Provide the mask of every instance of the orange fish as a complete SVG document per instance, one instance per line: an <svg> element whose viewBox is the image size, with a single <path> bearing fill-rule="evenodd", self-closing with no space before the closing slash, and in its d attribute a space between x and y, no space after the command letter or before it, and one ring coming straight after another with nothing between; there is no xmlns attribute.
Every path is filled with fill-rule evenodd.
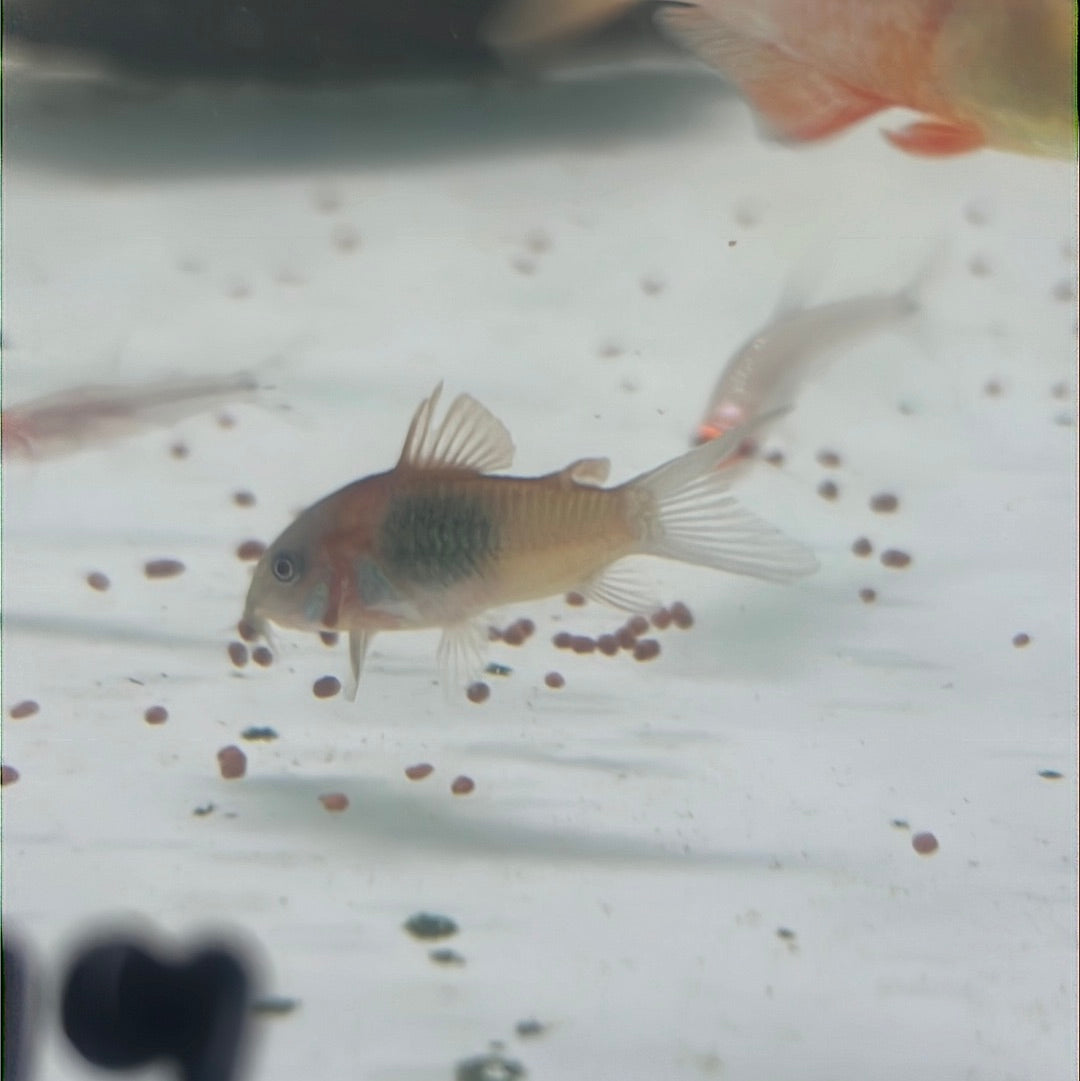
<svg viewBox="0 0 1080 1081"><path fill-rule="evenodd" d="M630 555L653 555L783 583L813 572L818 564L811 553L738 505L728 490L729 480L714 468L745 435L740 429L621 485L603 488L611 463L605 458L583 458L552 474L534 478L491 475L511 466L514 447L507 429L475 399L462 393L453 401L440 424L434 421L441 385L417 408L396 468L354 482L306 509L268 548L254 570L243 618L255 631L265 633L268 621L299 630L347 630L355 689L369 644L377 632L442 627L439 660L458 677L475 675L482 667L488 626L480 617L491 609L575 590L618 607L640 612L643 598L613 564Z"/></svg>
<svg viewBox="0 0 1080 1081"><path fill-rule="evenodd" d="M703 0L699 3L663 3L656 12L657 24L730 79L756 109L771 135L794 142L814 141L834 134L879 111L898 105L922 113L924 118L884 135L892 144L909 153L933 157L963 153L983 147L1069 159L1076 158L1076 3L1072 0ZM486 39L502 52L512 52L582 32L612 19L640 0L509 0L488 23Z"/></svg>

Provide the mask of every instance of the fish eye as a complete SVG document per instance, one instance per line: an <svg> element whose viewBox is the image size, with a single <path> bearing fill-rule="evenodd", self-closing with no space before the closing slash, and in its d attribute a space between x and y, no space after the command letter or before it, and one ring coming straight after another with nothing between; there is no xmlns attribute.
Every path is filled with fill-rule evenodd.
<svg viewBox="0 0 1080 1081"><path fill-rule="evenodd" d="M288 553L281 552L274 556L271 565L272 573L277 580L286 584L295 581L300 575L300 561L298 557Z"/></svg>

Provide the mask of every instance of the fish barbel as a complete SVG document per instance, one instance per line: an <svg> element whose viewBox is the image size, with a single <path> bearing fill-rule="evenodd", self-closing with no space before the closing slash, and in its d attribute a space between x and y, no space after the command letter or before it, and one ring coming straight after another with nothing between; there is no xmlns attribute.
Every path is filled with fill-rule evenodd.
<svg viewBox="0 0 1080 1081"><path fill-rule="evenodd" d="M895 147L916 155L938 157L987 148L1073 160L1076 156L1076 3L1072 0L702 0L693 2L661 2L654 17L661 28L731 80L753 106L771 135L793 142L815 141L840 131L884 109L899 105L923 113L923 118L885 136ZM616 17L642 0L507 0L488 21L485 37L496 50L509 54L582 33Z"/></svg>
<svg viewBox="0 0 1080 1081"><path fill-rule="evenodd" d="M268 547L254 570L243 619L256 632L266 632L268 621L293 630L348 630L354 694L372 636L383 631L442 627L439 660L458 675L476 673L483 665L488 626L479 618L490 609L574 590L626 610L641 611L644 598L613 564L630 555L653 555L783 583L815 571L813 554L740 506L728 491L729 480L714 468L745 434L738 430L623 484L604 489L611 463L605 458L581 458L557 472L536 479L492 474L511 467L514 447L507 429L469 394L456 397L439 424L434 421L442 384L417 408L396 468L353 482L308 508Z"/></svg>

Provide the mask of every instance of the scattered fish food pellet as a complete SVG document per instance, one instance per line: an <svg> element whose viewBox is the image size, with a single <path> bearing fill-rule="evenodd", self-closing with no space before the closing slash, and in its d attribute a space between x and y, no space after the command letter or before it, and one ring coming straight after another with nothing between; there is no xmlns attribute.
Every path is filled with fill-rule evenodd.
<svg viewBox="0 0 1080 1081"><path fill-rule="evenodd" d="M1063 778L1063 774L1058 771L1050 769L1045 769L1038 772L1038 776L1044 779L1051 780L1059 780Z"/></svg>
<svg viewBox="0 0 1080 1081"><path fill-rule="evenodd" d="M229 745L219 750L217 756L220 774L223 779L229 780L242 778L246 773L247 759L243 750L234 745Z"/></svg>
<svg viewBox="0 0 1080 1081"><path fill-rule="evenodd" d="M88 586L95 591L102 592L106 591L110 588L111 582L107 575L101 572L95 571L87 574L85 580Z"/></svg>
<svg viewBox="0 0 1080 1081"><path fill-rule="evenodd" d="M626 626L635 637L639 637L648 631L649 627L649 622L643 615L635 615L627 622Z"/></svg>
<svg viewBox="0 0 1080 1081"><path fill-rule="evenodd" d="M629 651L633 649L637 641L637 637L629 626L624 626L616 632L615 637L620 649Z"/></svg>
<svg viewBox="0 0 1080 1081"><path fill-rule="evenodd" d="M144 719L147 724L156 725L165 723L168 719L168 712L166 708L160 705L154 705L146 709L144 713Z"/></svg>
<svg viewBox="0 0 1080 1081"><path fill-rule="evenodd" d="M596 640L596 647L599 652L606 656L614 656L618 653L620 648L618 640L614 634L602 634Z"/></svg>
<svg viewBox="0 0 1080 1081"><path fill-rule="evenodd" d="M278 733L272 727L266 726L251 726L243 730L241 734L241 738L250 742L270 742L278 738Z"/></svg>
<svg viewBox="0 0 1080 1081"><path fill-rule="evenodd" d="M180 560L165 558L148 561L144 563L144 573L147 578L154 579L160 579L176 577L185 571L185 566Z"/></svg>
<svg viewBox="0 0 1080 1081"><path fill-rule="evenodd" d="M18 702L9 711L9 716L13 719L25 719L38 713L40 708L38 702L29 699Z"/></svg>
<svg viewBox="0 0 1080 1081"><path fill-rule="evenodd" d="M651 274L643 277L640 282L640 286L645 295L654 296L662 292L666 284L665 280L660 275Z"/></svg>
<svg viewBox="0 0 1080 1081"><path fill-rule="evenodd" d="M1030 644L1031 640L1030 636L1027 634L1022 632L1013 636L1012 641L1013 646L1017 648L1023 648Z"/></svg>
<svg viewBox="0 0 1080 1081"><path fill-rule="evenodd" d="M429 959L434 963L446 966L463 966L465 963L465 958L455 950L448 948L437 948L429 951Z"/></svg>
<svg viewBox="0 0 1080 1081"><path fill-rule="evenodd" d="M189 447L184 442L176 442L171 445L169 449L170 455L175 459L179 460L186 459L190 453Z"/></svg>
<svg viewBox="0 0 1080 1081"><path fill-rule="evenodd" d="M682 602L676 602L670 606L670 610L672 621L676 627L683 630L690 629L693 625L694 621L693 616L689 608Z"/></svg>
<svg viewBox="0 0 1080 1081"><path fill-rule="evenodd" d="M6 786L14 783L19 780L20 774L16 768L6 764L0 765L0 786Z"/></svg>
<svg viewBox="0 0 1080 1081"><path fill-rule="evenodd" d="M586 599L584 595L579 592L570 592L565 595L565 603L570 606L579 607L586 605Z"/></svg>
<svg viewBox="0 0 1080 1081"><path fill-rule="evenodd" d="M519 646L523 644L526 639L526 635L521 627L515 623L503 630L500 635L502 641L509 646Z"/></svg>
<svg viewBox="0 0 1080 1081"><path fill-rule="evenodd" d="M898 509L899 503L898 497L892 493L885 492L876 494L871 498L869 503L871 510L877 513L893 513Z"/></svg>
<svg viewBox="0 0 1080 1081"><path fill-rule="evenodd" d="M873 546L869 539L865 537L859 537L851 544L851 550L856 556L863 557L869 556L873 551Z"/></svg>
<svg viewBox="0 0 1080 1081"><path fill-rule="evenodd" d="M596 641L592 637L583 635L576 635L572 637L570 648L577 654L586 654L595 652L596 648Z"/></svg>
<svg viewBox="0 0 1080 1081"><path fill-rule="evenodd" d="M464 775L460 775L451 782L450 790L453 795L467 795L472 793L475 789L475 782L469 777Z"/></svg>
<svg viewBox="0 0 1080 1081"><path fill-rule="evenodd" d="M242 561L251 562L259 560L265 551L266 546L264 542L256 539L249 539L240 543L236 549L236 557Z"/></svg>
<svg viewBox="0 0 1080 1081"><path fill-rule="evenodd" d="M558 649L570 649L573 637L569 632L564 631L560 631L553 636L552 641L553 645Z"/></svg>
<svg viewBox="0 0 1080 1081"><path fill-rule="evenodd" d="M349 803L348 797L343 793L337 792L320 795L318 798L320 802L328 812L339 813L347 810Z"/></svg>
<svg viewBox="0 0 1080 1081"><path fill-rule="evenodd" d="M887 549L880 555L880 561L884 566L896 569L902 569L907 567L911 562L911 556L907 553L898 549Z"/></svg>
<svg viewBox="0 0 1080 1081"><path fill-rule="evenodd" d="M415 781L422 780L431 775L434 771L434 766L425 762L409 766L404 769L405 776L409 779Z"/></svg>
<svg viewBox="0 0 1080 1081"><path fill-rule="evenodd" d="M861 601L865 603L873 603L877 598L877 593L873 588L865 587L859 590L858 595Z"/></svg>
<svg viewBox="0 0 1080 1081"><path fill-rule="evenodd" d="M228 644L228 655L233 665L238 668L246 666L248 662L248 650L246 646L243 642L233 641Z"/></svg>
<svg viewBox="0 0 1080 1081"><path fill-rule="evenodd" d="M242 507L250 507L255 505L256 500L254 494L247 490L239 490L233 493L233 501L235 505Z"/></svg>
<svg viewBox="0 0 1080 1081"><path fill-rule="evenodd" d="M316 698L325 699L336 696L341 691L341 685L340 681L336 676L328 675L319 678L314 681L312 688L312 693Z"/></svg>
<svg viewBox="0 0 1080 1081"><path fill-rule="evenodd" d="M635 645L633 651L634 660L643 662L651 660L659 656L661 650L659 642L654 639L641 639Z"/></svg>
<svg viewBox="0 0 1080 1081"><path fill-rule="evenodd" d="M403 926L408 933L417 939L428 940L447 938L457 933L459 929L455 921L447 916L432 913L420 912L410 917Z"/></svg>
<svg viewBox="0 0 1080 1081"><path fill-rule="evenodd" d="M841 459L838 453L830 449L821 449L816 456L819 464L827 468L838 468L841 464Z"/></svg>
<svg viewBox="0 0 1080 1081"><path fill-rule="evenodd" d="M922 832L915 834L912 838L912 846L915 852L921 855L929 855L938 850L939 844L934 834L927 832Z"/></svg>
<svg viewBox="0 0 1080 1081"><path fill-rule="evenodd" d="M652 614L651 619L652 626L660 631L666 629L672 624L672 616L670 611L666 608L661 608Z"/></svg>
<svg viewBox="0 0 1080 1081"><path fill-rule="evenodd" d="M237 625L237 632L240 638L245 642L250 643L258 640L259 635L257 629L250 623L244 620L240 620Z"/></svg>
<svg viewBox="0 0 1080 1081"><path fill-rule="evenodd" d="M835 501L839 495L839 489L836 483L831 480L824 480L818 485L817 490L819 496L829 501Z"/></svg>
<svg viewBox="0 0 1080 1081"><path fill-rule="evenodd" d="M785 461L785 456L780 450L770 450L763 455L763 460L767 463L775 467L779 467L783 465Z"/></svg>
<svg viewBox="0 0 1080 1081"><path fill-rule="evenodd" d="M562 689L565 685L565 679L562 674L556 671L550 671L545 675L544 680L546 686L552 689Z"/></svg>
<svg viewBox="0 0 1080 1081"><path fill-rule="evenodd" d="M476 681L469 685L466 691L466 696L470 702L477 704L485 702L490 696L490 686L482 681Z"/></svg>
<svg viewBox="0 0 1080 1081"><path fill-rule="evenodd" d="M257 665L261 667L268 667L272 665L273 661L273 653L267 646L257 646L251 652L251 660Z"/></svg>

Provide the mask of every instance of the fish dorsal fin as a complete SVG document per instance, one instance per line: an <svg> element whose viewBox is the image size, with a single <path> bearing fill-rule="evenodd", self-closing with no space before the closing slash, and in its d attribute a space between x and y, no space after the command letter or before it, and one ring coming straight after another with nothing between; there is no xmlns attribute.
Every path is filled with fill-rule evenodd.
<svg viewBox="0 0 1080 1081"><path fill-rule="evenodd" d="M610 459L603 457L584 458L573 461L555 475L560 479L580 485L591 487L600 487L606 482L609 476L611 466Z"/></svg>
<svg viewBox="0 0 1080 1081"><path fill-rule="evenodd" d="M508 430L494 415L468 394L460 394L453 400L439 425L434 422L435 412L442 389L441 382L427 399L421 402L412 420L398 464L418 468L444 468L486 473L509 468L513 462L514 446Z"/></svg>

